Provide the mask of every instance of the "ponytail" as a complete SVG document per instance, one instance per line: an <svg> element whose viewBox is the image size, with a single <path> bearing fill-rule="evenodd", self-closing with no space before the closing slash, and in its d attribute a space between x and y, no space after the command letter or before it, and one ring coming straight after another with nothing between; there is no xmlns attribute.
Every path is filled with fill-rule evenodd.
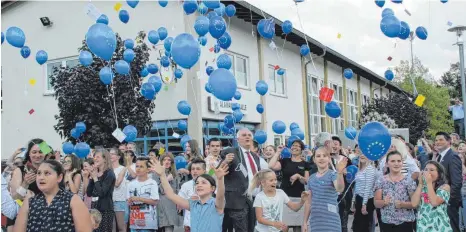
<svg viewBox="0 0 466 232"><path fill-rule="evenodd" d="M252 180L252 184L250 186L247 191L247 194L248 196L252 196L252 192L257 188L260 187L261 183L265 178L268 173L273 173L275 172L269 169L263 169L261 170L255 174Z"/></svg>

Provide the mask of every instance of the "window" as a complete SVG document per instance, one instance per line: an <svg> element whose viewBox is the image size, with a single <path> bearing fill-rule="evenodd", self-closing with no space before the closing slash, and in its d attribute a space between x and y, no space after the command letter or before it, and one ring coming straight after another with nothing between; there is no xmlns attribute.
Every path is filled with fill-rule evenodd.
<svg viewBox="0 0 466 232"><path fill-rule="evenodd" d="M358 95L356 91L350 90L348 88L347 93L347 102L348 108L347 112L348 120L348 125L357 128L358 121L357 117L358 113Z"/></svg>
<svg viewBox="0 0 466 232"><path fill-rule="evenodd" d="M343 112L343 90L342 86L340 86L336 84L330 84L330 89L331 87L334 91L334 95L332 100L339 104L342 114ZM344 130L344 118L340 116L339 118L333 118L331 119L332 123L332 127L331 132L333 134L338 134L338 131L340 131Z"/></svg>
<svg viewBox="0 0 466 232"><path fill-rule="evenodd" d="M249 88L249 78L248 73L249 69L248 64L248 58L244 56L237 54L229 52L227 53L226 53L230 58L232 62L232 66L230 70L232 72L236 79L238 87L243 88Z"/></svg>
<svg viewBox="0 0 466 232"><path fill-rule="evenodd" d="M59 67L67 68L71 68L75 67L80 64L79 63L79 59L76 57L72 57L70 58L54 60L53 60L46 63L46 77L45 85L46 83L45 89L45 93L53 93L53 91L52 87L50 83L50 76L53 75L53 72L55 68L61 68Z"/></svg>
<svg viewBox="0 0 466 232"><path fill-rule="evenodd" d="M325 103L319 99L320 89L324 87L323 80L315 76L308 75L308 85L309 83L308 89L312 91L308 93L308 101L310 105L308 105L310 115L309 130L311 133L311 137L312 137L321 132L326 132L325 115Z"/></svg>
<svg viewBox="0 0 466 232"><path fill-rule="evenodd" d="M283 136L281 135L274 135L274 146L277 147L280 145L283 145Z"/></svg>
<svg viewBox="0 0 466 232"><path fill-rule="evenodd" d="M269 64L268 71L268 78L269 76L268 83L270 92L277 95L284 96L286 95L286 88L285 83L286 73L286 71L284 75L278 75L276 70L275 70L274 66L270 65Z"/></svg>

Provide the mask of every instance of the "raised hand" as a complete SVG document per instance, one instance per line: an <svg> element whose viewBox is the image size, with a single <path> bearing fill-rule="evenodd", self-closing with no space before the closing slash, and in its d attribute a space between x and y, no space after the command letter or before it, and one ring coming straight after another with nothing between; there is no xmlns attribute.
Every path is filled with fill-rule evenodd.
<svg viewBox="0 0 466 232"><path fill-rule="evenodd" d="M215 177L216 175L217 179L221 179L222 178L229 173L228 169L229 169L228 165L224 163L223 163L216 169L215 170Z"/></svg>
<svg viewBox="0 0 466 232"><path fill-rule="evenodd" d="M25 173L27 174L25 175L23 183L26 185L29 185L35 181L36 181L36 174L32 172L27 172L29 173Z"/></svg>
<svg viewBox="0 0 466 232"><path fill-rule="evenodd" d="M160 163L160 161L154 158L150 160L151 165L150 170L154 172L158 175L161 176L163 174L165 174L165 169Z"/></svg>
<svg viewBox="0 0 466 232"><path fill-rule="evenodd" d="M339 162L338 163L336 166L336 168L339 173L343 173L347 165L348 160L345 156L345 158Z"/></svg>
<svg viewBox="0 0 466 232"><path fill-rule="evenodd" d="M427 172L423 172L423 176L426 182L426 184L431 184L433 180L432 181L432 176L431 174Z"/></svg>
<svg viewBox="0 0 466 232"><path fill-rule="evenodd" d="M223 163L230 164L233 160L235 155L232 153L228 153L230 154L227 154L223 162Z"/></svg>

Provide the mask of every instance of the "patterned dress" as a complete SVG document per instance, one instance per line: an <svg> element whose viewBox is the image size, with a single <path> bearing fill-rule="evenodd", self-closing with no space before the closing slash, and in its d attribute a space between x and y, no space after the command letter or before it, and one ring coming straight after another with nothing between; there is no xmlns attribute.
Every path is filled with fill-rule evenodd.
<svg viewBox="0 0 466 232"><path fill-rule="evenodd" d="M419 216L417 222L417 232L435 232L439 231L444 232L451 232L453 231L451 227L449 218L447 212L447 205L450 197L450 193L440 188L437 189L436 194L438 196L444 200L444 203L434 208L430 203L427 193L427 188L424 184L421 194L421 203L419 207Z"/></svg>
<svg viewBox="0 0 466 232"><path fill-rule="evenodd" d="M30 199L28 219L27 226L27 232L34 232L57 231L75 231L75 228L70 205L72 198L74 194L68 191L60 189L55 196L52 201L48 206L44 195L40 194Z"/></svg>

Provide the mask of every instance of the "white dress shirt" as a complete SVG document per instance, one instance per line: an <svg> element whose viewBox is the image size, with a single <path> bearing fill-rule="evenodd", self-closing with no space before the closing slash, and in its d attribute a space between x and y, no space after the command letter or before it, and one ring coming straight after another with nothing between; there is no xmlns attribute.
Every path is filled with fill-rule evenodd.
<svg viewBox="0 0 466 232"><path fill-rule="evenodd" d="M194 194L195 196L194 184L194 180L190 180L182 185L180 190L178 194L181 197L189 200ZM190 211L188 210L184 210L184 218L183 225L186 226L190 227Z"/></svg>
<svg viewBox="0 0 466 232"><path fill-rule="evenodd" d="M240 146L241 150L242 150L243 158L245 162L248 174L248 179L249 183L248 187L249 186L252 184L253 177L254 177L251 166L249 160L247 151L252 156L252 154L250 152L250 150L247 150ZM256 172L258 171L258 167L256 163L255 162L254 158L252 157L252 161L254 164L256 168ZM240 164L241 166L241 161Z"/></svg>
<svg viewBox="0 0 466 232"><path fill-rule="evenodd" d="M442 162L442 161L444 157L450 149L450 147L448 148L443 151L439 153L440 157L439 163Z"/></svg>
<svg viewBox="0 0 466 232"><path fill-rule="evenodd" d="M8 190L8 183L2 175L1 186L1 213L7 217L11 219L17 218L16 217L19 210L19 206L12 198Z"/></svg>

